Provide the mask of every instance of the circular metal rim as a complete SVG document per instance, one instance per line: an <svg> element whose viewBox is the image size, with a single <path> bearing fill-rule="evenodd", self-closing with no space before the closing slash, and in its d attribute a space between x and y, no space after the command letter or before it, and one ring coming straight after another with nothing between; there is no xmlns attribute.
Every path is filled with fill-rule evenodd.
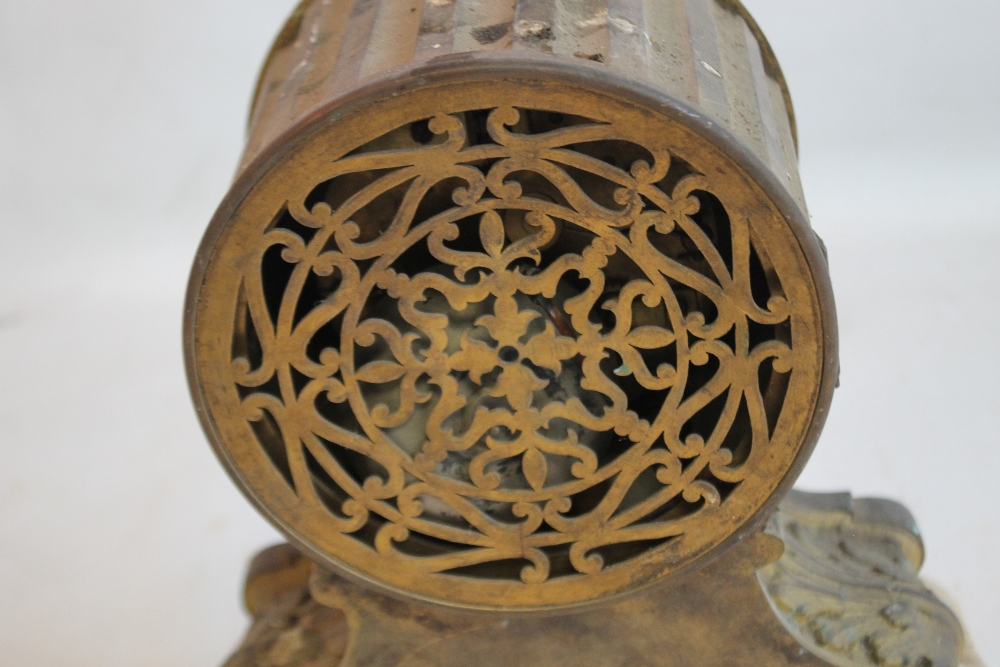
<svg viewBox="0 0 1000 667"><path fill-rule="evenodd" d="M741 0L718 0L741 16L761 47L761 53L765 62L773 71L780 87L788 116L793 142L797 151L798 143L798 134L796 116L789 88L782 69L771 45L751 13L746 8ZM308 8L316 0L300 0L276 37L266 56L255 85L247 120L248 126L252 123L263 89L266 76L277 52L281 49L292 45L297 37L301 22Z"/></svg>
<svg viewBox="0 0 1000 667"><path fill-rule="evenodd" d="M253 494L222 446L202 393L195 356L194 335L200 289L216 242L233 214L255 185L287 154L319 128L383 99L425 86L496 77L537 82L552 80L584 87L619 98L667 116L701 135L745 170L777 208L797 240L813 276L823 340L821 375L812 420L796 456L769 498L739 528L713 548L666 575L600 598L540 607L490 606L442 599L399 588L340 563L332 564L339 574L400 599L418 599L429 604L472 611L524 615L541 615L602 606L634 596L653 586L667 584L704 567L763 526L802 471L813 450L824 425L839 371L836 315L825 255L801 208L758 156L729 130L690 104L642 83L617 77L600 66L548 56L503 51L446 56L424 64L402 68L348 91L315 110L272 142L240 173L210 223L197 253L188 286L184 320L184 349L189 387L202 427L224 468L248 500L301 550L318 563L330 563L330 558L289 527Z"/></svg>

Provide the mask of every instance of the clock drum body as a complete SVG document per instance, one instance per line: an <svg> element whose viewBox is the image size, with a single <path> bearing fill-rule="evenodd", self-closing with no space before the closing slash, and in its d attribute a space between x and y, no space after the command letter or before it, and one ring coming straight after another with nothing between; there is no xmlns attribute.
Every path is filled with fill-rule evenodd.
<svg viewBox="0 0 1000 667"><path fill-rule="evenodd" d="M300 549L324 567L392 595L466 609L541 612L601 604L704 565L760 527L795 481L822 428L837 374L836 322L825 257L809 222L798 178L793 111L778 64L756 25L738 2L715 0L532 2L311 0L298 7L267 59L253 104L247 148L236 180L206 232L190 281L185 328L188 374L200 417L221 460L250 500Z"/></svg>

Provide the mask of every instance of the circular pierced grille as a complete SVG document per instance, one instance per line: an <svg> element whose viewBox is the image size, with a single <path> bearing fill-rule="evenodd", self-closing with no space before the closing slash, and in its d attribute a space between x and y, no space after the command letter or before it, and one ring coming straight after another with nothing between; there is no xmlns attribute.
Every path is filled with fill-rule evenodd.
<svg viewBox="0 0 1000 667"><path fill-rule="evenodd" d="M343 119L340 129L324 128L258 181L219 234L200 289L196 351L199 384L221 452L247 489L289 533L331 564L398 591L475 607L547 607L584 602L650 582L697 559L738 531L765 502L798 455L816 400L820 363L815 293L795 237L762 191L717 149L677 123L619 102L604 101L584 112L555 99L547 106L519 104L514 89L486 109L462 101L462 92L427 99L427 111L388 107L378 119L396 129L376 133L371 120Z"/></svg>

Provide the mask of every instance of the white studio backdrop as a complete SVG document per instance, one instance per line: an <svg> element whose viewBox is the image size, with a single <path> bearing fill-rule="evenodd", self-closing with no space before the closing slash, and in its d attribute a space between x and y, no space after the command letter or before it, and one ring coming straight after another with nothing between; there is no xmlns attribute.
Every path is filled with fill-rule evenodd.
<svg viewBox="0 0 1000 667"><path fill-rule="evenodd" d="M184 380L180 335L183 289L200 234L228 186L240 151L250 94L262 57L295 0L0 0L0 601L0 656L11 667L158 667L220 664L247 628L239 597L245 563L256 550L281 539L247 504L219 467L196 423ZM798 486L897 498L915 512L929 552L924 574L955 597L985 663L1000 665L1000 575L992 565L1000 549L1000 523L995 492L1000 484L1000 347L1000 39L1000 4L987 0L746 0L776 50L789 82L799 120L802 171L814 225L828 245L841 326L842 379L824 436Z"/></svg>

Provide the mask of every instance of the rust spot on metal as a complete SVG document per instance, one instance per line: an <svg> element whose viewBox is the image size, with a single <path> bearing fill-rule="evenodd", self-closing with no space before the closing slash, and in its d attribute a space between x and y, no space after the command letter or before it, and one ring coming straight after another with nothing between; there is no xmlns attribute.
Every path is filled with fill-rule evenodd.
<svg viewBox="0 0 1000 667"><path fill-rule="evenodd" d="M823 308L827 263L797 240L811 238L804 211L779 208L761 175L733 156L740 128L718 118L717 129L682 120L644 92L671 63L656 53L648 64L609 56L621 36L639 29L633 12L594 13L592 3L520 2L469 18L445 0L344 2L341 13L321 12L319 0L298 29L300 41L342 27L351 40L318 40L271 61L246 156L275 155L272 167L250 166L238 187L249 192L215 221L228 230L200 261L189 342L197 348L200 409L219 434L216 444L256 499L330 568L347 567L385 590L479 608L560 608L593 602L665 577L708 555L776 505L781 485L812 448L811 422L826 409L827 314ZM730 87L729 98L757 104L758 90ZM548 56L562 39L580 35L584 25L594 33ZM746 49L726 54L737 68ZM312 67L333 77L302 75Z"/></svg>
<svg viewBox="0 0 1000 667"><path fill-rule="evenodd" d="M471 31L472 37L479 43L484 45L493 44L508 34L510 25L503 23L492 25L475 29Z"/></svg>

